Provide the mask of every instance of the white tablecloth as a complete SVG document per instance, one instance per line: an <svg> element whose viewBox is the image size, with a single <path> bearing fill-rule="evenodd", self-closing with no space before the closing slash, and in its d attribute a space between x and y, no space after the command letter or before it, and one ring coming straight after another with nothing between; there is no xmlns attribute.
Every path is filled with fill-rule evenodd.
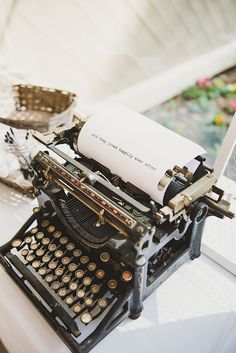
<svg viewBox="0 0 236 353"><path fill-rule="evenodd" d="M183 266L152 295L145 301L143 314L137 321L127 320L122 323L92 351L98 353L118 353L122 352L137 353L145 351L151 353L236 353L236 278L204 255L197 260L190 261ZM10 353L64 353L69 352L67 348L52 330L20 290L0 266L0 336ZM2 244L10 238L31 212L33 201L30 202L6 187L0 186L0 217L1 231L0 240Z"/></svg>

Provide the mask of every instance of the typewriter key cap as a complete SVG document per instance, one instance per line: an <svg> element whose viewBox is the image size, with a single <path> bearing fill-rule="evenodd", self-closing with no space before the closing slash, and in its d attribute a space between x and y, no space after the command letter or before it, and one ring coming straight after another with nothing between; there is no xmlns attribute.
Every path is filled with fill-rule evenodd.
<svg viewBox="0 0 236 353"><path fill-rule="evenodd" d="M100 260L105 263L109 261L110 259L110 254L108 252L104 252L100 254Z"/></svg>
<svg viewBox="0 0 236 353"><path fill-rule="evenodd" d="M68 269L71 273L72 272L76 271L77 267L77 264L73 263L71 263L70 265L69 263Z"/></svg>
<svg viewBox="0 0 236 353"><path fill-rule="evenodd" d="M60 268L60 267L55 270L55 275L57 276L61 276L64 272L64 268Z"/></svg>
<svg viewBox="0 0 236 353"><path fill-rule="evenodd" d="M91 288L91 292L94 294L97 294L99 292L100 288L100 286L95 284L95 286L94 284Z"/></svg>
<svg viewBox="0 0 236 353"><path fill-rule="evenodd" d="M49 269L56 269L57 267L57 262L53 260L51 260L48 265Z"/></svg>
<svg viewBox="0 0 236 353"><path fill-rule="evenodd" d="M58 295L61 297L65 297L67 293L67 292L66 288L61 288L60 290L59 288Z"/></svg>
<svg viewBox="0 0 236 353"><path fill-rule="evenodd" d="M36 251L36 255L39 257L42 257L45 253L45 251L41 248Z"/></svg>
<svg viewBox="0 0 236 353"><path fill-rule="evenodd" d="M98 301L98 303L99 307L103 309L107 307L108 303L106 298L100 298Z"/></svg>
<svg viewBox="0 0 236 353"><path fill-rule="evenodd" d="M20 239L14 239L14 241L13 239L11 243L12 247L17 248L21 246L22 242Z"/></svg>
<svg viewBox="0 0 236 353"><path fill-rule="evenodd" d="M68 240L68 238L66 237L61 237L59 240L59 242L63 245L67 244Z"/></svg>
<svg viewBox="0 0 236 353"><path fill-rule="evenodd" d="M61 237L61 232L60 231L57 231L53 232L53 237L56 238L56 239Z"/></svg>
<svg viewBox="0 0 236 353"><path fill-rule="evenodd" d="M42 244L44 245L48 245L50 243L50 239L47 237L46 237L42 239Z"/></svg>
<svg viewBox="0 0 236 353"><path fill-rule="evenodd" d="M33 260L32 266L34 269L38 269L41 265L40 261L36 260L34 262Z"/></svg>
<svg viewBox="0 0 236 353"><path fill-rule="evenodd" d="M34 261L35 257L33 254L28 254L30 255L27 255L26 259L29 263L30 262Z"/></svg>
<svg viewBox="0 0 236 353"><path fill-rule="evenodd" d="M82 270L77 270L75 273L76 278L80 279L81 278L84 276L84 271Z"/></svg>
<svg viewBox="0 0 236 353"><path fill-rule="evenodd" d="M40 207L34 207L33 210L34 213L39 213L40 211Z"/></svg>
<svg viewBox="0 0 236 353"><path fill-rule="evenodd" d="M38 272L41 276L44 276L47 272L47 268L45 267L41 267Z"/></svg>
<svg viewBox="0 0 236 353"><path fill-rule="evenodd" d="M66 297L65 301L67 305L72 305L74 301L75 298L73 296L70 296Z"/></svg>
<svg viewBox="0 0 236 353"><path fill-rule="evenodd" d="M78 304L76 304L73 308L74 313L76 313L76 314L80 312L81 310L81 306Z"/></svg>
<svg viewBox="0 0 236 353"><path fill-rule="evenodd" d="M57 290L60 288L60 282L58 281L54 281L51 286L52 289L56 291Z"/></svg>
<svg viewBox="0 0 236 353"><path fill-rule="evenodd" d="M117 281L113 279L111 279L108 281L108 285L109 289L115 289L117 286Z"/></svg>
<svg viewBox="0 0 236 353"><path fill-rule="evenodd" d="M27 236L24 240L24 241L26 244L30 244L32 242L32 238L29 236Z"/></svg>
<svg viewBox="0 0 236 353"><path fill-rule="evenodd" d="M63 265L68 265L71 261L72 260L68 257L63 257L61 261Z"/></svg>
<svg viewBox="0 0 236 353"><path fill-rule="evenodd" d="M80 260L81 263L83 264L87 264L89 261L89 257L87 256L82 256Z"/></svg>
<svg viewBox="0 0 236 353"><path fill-rule="evenodd" d="M96 276L99 280L100 279L104 278L105 275L105 271L100 269L101 270L97 270L96 272Z"/></svg>
<svg viewBox="0 0 236 353"><path fill-rule="evenodd" d="M73 256L77 258L78 257L80 257L82 253L80 249L75 249L73 252Z"/></svg>
<svg viewBox="0 0 236 353"><path fill-rule="evenodd" d="M124 271L122 274L122 279L127 282L131 281L132 279L132 273L129 271Z"/></svg>
<svg viewBox="0 0 236 353"><path fill-rule="evenodd" d="M71 278L71 276L69 275L64 275L62 278L62 282L66 284L70 282Z"/></svg>
<svg viewBox="0 0 236 353"><path fill-rule="evenodd" d="M89 307L93 305L93 299L91 298L86 298L84 301L85 305Z"/></svg>
<svg viewBox="0 0 236 353"><path fill-rule="evenodd" d="M49 255L45 255L42 257L42 261L45 263L46 263L50 262L51 258Z"/></svg>
<svg viewBox="0 0 236 353"><path fill-rule="evenodd" d="M55 230L55 226L51 225L49 226L48 226L47 230L49 233L53 233Z"/></svg>
<svg viewBox="0 0 236 353"><path fill-rule="evenodd" d="M85 277L82 282L84 285L85 286L89 286L91 284L92 280L90 277Z"/></svg>
<svg viewBox="0 0 236 353"><path fill-rule="evenodd" d="M42 220L41 225L43 227L48 227L49 226L49 222L46 218L45 220Z"/></svg>
<svg viewBox="0 0 236 353"><path fill-rule="evenodd" d="M44 233L42 232L37 232L35 236L37 240L41 240L44 236Z"/></svg>
<svg viewBox="0 0 236 353"><path fill-rule="evenodd" d="M24 249L21 251L21 255L24 257L26 257L28 255L29 251L28 249Z"/></svg>
<svg viewBox="0 0 236 353"><path fill-rule="evenodd" d="M55 255L56 258L60 258L63 257L63 251L61 250L57 250L54 255Z"/></svg>
<svg viewBox="0 0 236 353"><path fill-rule="evenodd" d="M30 232L33 234L36 234L38 232L38 228L36 227L34 228L32 228Z"/></svg>
<svg viewBox="0 0 236 353"><path fill-rule="evenodd" d="M48 245L48 249L51 253L52 252L56 251L57 247L56 244L50 244Z"/></svg>
<svg viewBox="0 0 236 353"><path fill-rule="evenodd" d="M96 265L95 263L89 263L87 267L88 270L92 272L93 271L95 271L97 266Z"/></svg>
<svg viewBox="0 0 236 353"><path fill-rule="evenodd" d="M81 290L78 290L76 294L78 298L82 299L82 297L83 299L85 295L85 291L80 289Z"/></svg>
<svg viewBox="0 0 236 353"><path fill-rule="evenodd" d="M53 282L54 278L52 274L50 274L46 276L45 279L46 282L49 283Z"/></svg>
<svg viewBox="0 0 236 353"><path fill-rule="evenodd" d="M81 322L85 324L88 324L92 321L92 317L90 313L85 313L81 315Z"/></svg>
<svg viewBox="0 0 236 353"><path fill-rule="evenodd" d="M75 282L72 282L71 284L70 282L69 289L73 291L77 290L78 286L79 285Z"/></svg>
<svg viewBox="0 0 236 353"><path fill-rule="evenodd" d="M73 251L75 249L75 245L73 243L69 243L66 245L66 249L69 251Z"/></svg>
<svg viewBox="0 0 236 353"><path fill-rule="evenodd" d="M36 250L38 248L39 244L37 243L31 243L30 246L31 251L32 250Z"/></svg>

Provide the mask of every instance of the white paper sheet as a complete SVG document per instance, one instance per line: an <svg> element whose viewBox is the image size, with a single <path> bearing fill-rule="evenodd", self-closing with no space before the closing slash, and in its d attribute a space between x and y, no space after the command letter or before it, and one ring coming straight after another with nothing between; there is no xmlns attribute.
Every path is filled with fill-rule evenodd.
<svg viewBox="0 0 236 353"><path fill-rule="evenodd" d="M163 203L164 193L168 185L162 190L158 190L158 185L167 170L172 168L176 165L182 167L197 156L206 152L204 149L197 144L171 131L146 117L127 108L119 106L109 106L99 110L90 117L81 130L78 141L79 151L89 158L92 158L108 168L113 173L118 175L126 182L128 181L148 194L154 200L161 204Z"/></svg>

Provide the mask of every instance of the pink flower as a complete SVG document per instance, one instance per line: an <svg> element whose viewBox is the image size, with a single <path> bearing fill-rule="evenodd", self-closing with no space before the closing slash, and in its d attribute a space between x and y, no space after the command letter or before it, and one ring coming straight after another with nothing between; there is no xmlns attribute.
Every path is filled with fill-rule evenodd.
<svg viewBox="0 0 236 353"><path fill-rule="evenodd" d="M230 106L231 104L231 108L234 110L232 111L236 111L236 100L232 101L231 100Z"/></svg>
<svg viewBox="0 0 236 353"><path fill-rule="evenodd" d="M212 83L211 79L210 79L206 77L201 79L200 79L196 81L196 85L197 83L198 88L203 89L203 88L211 86Z"/></svg>

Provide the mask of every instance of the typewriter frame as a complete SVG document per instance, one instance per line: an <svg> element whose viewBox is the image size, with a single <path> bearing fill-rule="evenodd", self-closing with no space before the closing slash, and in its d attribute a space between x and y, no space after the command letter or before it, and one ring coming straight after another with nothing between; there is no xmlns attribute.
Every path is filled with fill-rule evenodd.
<svg viewBox="0 0 236 353"><path fill-rule="evenodd" d="M157 221L155 227L143 221L143 217L139 218L139 213L147 213L150 217L151 210L117 189L89 170L82 164L67 156L56 147L57 142L45 143L51 150L59 155L66 161L65 166L58 163L45 152L39 152L34 159L33 167L36 171L39 166L44 170L41 180L37 177L34 181L34 186L41 192L38 196L39 206L12 239L22 238L29 227L43 215L55 211L61 219L66 218L57 206L55 198L59 189L64 187L86 204L90 204L102 222L111 222L114 227L119 230L123 227L126 238L123 242L119 238L113 237L100 247L108 247L111 254L117 253L120 257L120 262L125 262L132 270L132 280L127 284L126 288L103 318L92 333L79 343L76 339L80 333L76 324L66 311L34 276L26 266L22 266L14 255L10 253L12 240L0 247L0 262L10 276L22 290L72 352L77 353L87 353L93 348L126 317L137 320L143 309L143 301L185 262L189 259L193 260L200 256L201 238L205 220L209 216L213 215L221 218L225 215L232 216L228 211L204 196L199 198L188 207L189 215L188 219L177 218L172 222L165 222ZM122 211L120 206L109 201L108 197L103 197L96 190L96 183L101 183L110 194L116 194L137 212ZM172 249L164 262L161 257L162 265L158 264L158 259L166 247ZM66 225L72 237L76 239L76 233L69 223L65 220ZM103 207L98 206L99 202L91 198L95 194L97 198L102 197ZM35 290L48 305L50 310L37 297L34 292ZM114 210L120 215L120 219L113 220ZM30 289L25 283L28 282L34 290ZM222 196L222 192L218 190L218 194ZM89 246L81 242L82 246ZM61 181L55 184L55 180ZM108 207L105 211L105 204ZM93 251L97 251L96 246Z"/></svg>

